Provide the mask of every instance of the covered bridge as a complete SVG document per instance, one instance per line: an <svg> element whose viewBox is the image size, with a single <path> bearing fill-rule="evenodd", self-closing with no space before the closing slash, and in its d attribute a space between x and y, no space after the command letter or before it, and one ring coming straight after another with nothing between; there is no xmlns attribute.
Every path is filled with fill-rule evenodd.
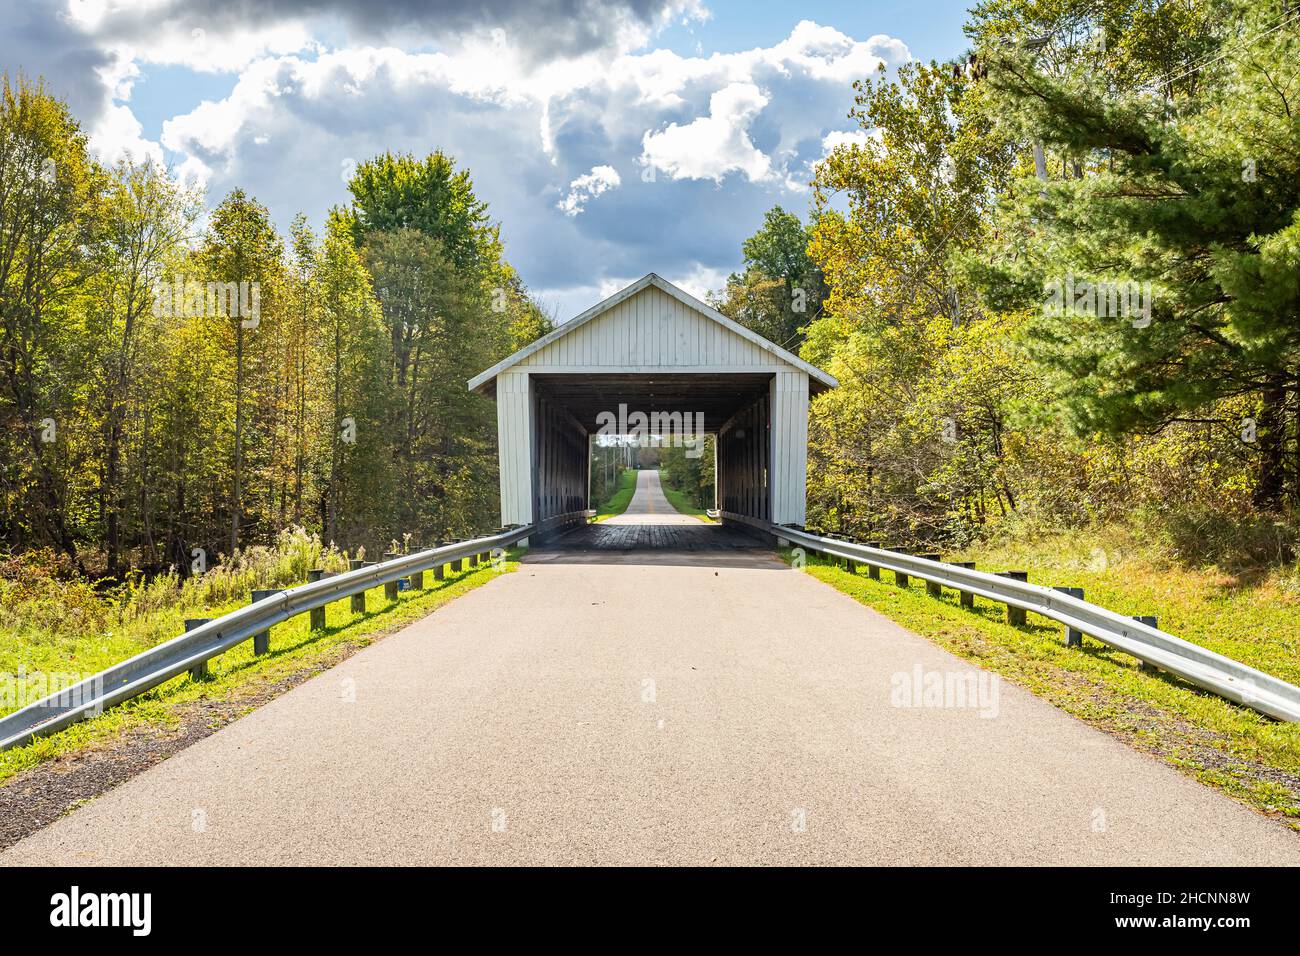
<svg viewBox="0 0 1300 956"><path fill-rule="evenodd" d="M802 524L805 519L808 409L809 397L838 385L833 377L737 323L652 272L468 381L470 390L494 397L497 405L502 523L551 525L587 507L591 436L638 413L660 423L674 414L716 436L716 505L727 518Z"/></svg>

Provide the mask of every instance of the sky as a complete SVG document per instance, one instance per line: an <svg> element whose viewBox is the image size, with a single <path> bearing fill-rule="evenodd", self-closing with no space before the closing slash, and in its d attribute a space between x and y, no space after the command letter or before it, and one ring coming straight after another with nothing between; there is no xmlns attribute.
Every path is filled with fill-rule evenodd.
<svg viewBox="0 0 1300 956"><path fill-rule="evenodd" d="M532 293L562 322L647 272L656 272L698 296L720 288L740 264L740 246L774 204L806 216L813 166L833 145L866 136L849 117L855 79L914 60L947 59L963 53L966 0L870 0L794 3L720 0L6 0L0 70L43 76L51 91L67 100L101 160L150 158L205 186L210 206L238 185L265 203L282 231L300 211L319 228L330 207L347 202L346 178L355 164L386 150L423 155L440 148L467 169L501 232L508 258Z"/></svg>

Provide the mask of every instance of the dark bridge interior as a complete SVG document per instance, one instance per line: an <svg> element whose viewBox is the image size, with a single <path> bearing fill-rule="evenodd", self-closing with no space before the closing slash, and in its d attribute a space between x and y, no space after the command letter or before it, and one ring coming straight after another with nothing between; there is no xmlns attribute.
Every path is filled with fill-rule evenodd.
<svg viewBox="0 0 1300 956"><path fill-rule="evenodd" d="M536 374L532 376L541 397L564 408L591 435L597 431L601 412L617 414L621 403L631 411L695 414L703 412L706 432L716 434L736 412L767 396L772 374L715 373L666 374Z"/></svg>
<svg viewBox="0 0 1300 956"><path fill-rule="evenodd" d="M547 524L588 507L590 439L601 427L602 413L618 419L622 404L629 414L679 413L688 432L695 427L697 413L703 415L704 433L716 435L716 471L717 503L721 510L762 520L769 518L770 403L771 373L701 373L555 374L535 373L532 377L535 404L533 452L534 515L546 534Z"/></svg>

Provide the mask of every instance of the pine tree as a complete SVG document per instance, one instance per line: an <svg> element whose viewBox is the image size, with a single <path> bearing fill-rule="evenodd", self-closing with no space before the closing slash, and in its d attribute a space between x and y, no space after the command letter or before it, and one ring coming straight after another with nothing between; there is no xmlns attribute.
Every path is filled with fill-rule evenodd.
<svg viewBox="0 0 1300 956"><path fill-rule="evenodd" d="M1256 458L1255 502L1267 510L1300 500L1297 463L1287 464L1297 433L1297 375L1300 368L1300 189L1300 124L1292 105L1300 93L1300 33L1296 12L1243 3L1214 56L1203 63L1194 93L1170 98L1142 92L1112 93L1105 78L1089 74L1046 76L1021 54L991 55L987 80L1007 131L1024 140L1039 140L1068 161L1064 174L1042 181L1026 175L1003 212L1009 245L994 268L974 268L989 304L1038 309L1042 313L1026 330L1032 356L1047 373L1076 430L1114 435L1160 431L1175 422L1212 421L1230 435L1239 435ZM1248 396L1258 409L1247 421L1224 419L1216 403Z"/></svg>

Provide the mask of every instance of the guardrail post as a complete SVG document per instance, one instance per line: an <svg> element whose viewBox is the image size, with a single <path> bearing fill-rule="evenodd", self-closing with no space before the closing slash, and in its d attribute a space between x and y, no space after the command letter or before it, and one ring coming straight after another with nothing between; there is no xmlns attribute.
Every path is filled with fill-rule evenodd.
<svg viewBox="0 0 1300 956"><path fill-rule="evenodd" d="M895 571L894 573L896 585L901 588L908 588L910 583L909 575L905 572Z"/></svg>
<svg viewBox="0 0 1300 956"><path fill-rule="evenodd" d="M1083 633L1066 625L1064 629L1065 642L1067 647L1082 647ZM1056 587L1053 589L1068 595L1082 600L1084 597L1084 589L1077 587Z"/></svg>
<svg viewBox="0 0 1300 956"><path fill-rule="evenodd" d="M445 577L445 565L441 562L433 567L434 580L443 581ZM439 538L435 543L435 548L440 548L445 546L447 542Z"/></svg>
<svg viewBox="0 0 1300 956"><path fill-rule="evenodd" d="M270 629L258 633L253 636L253 650L255 655L265 654L269 651ZM250 603L254 603L283 592L273 589L253 589L251 593Z"/></svg>
<svg viewBox="0 0 1300 956"><path fill-rule="evenodd" d="M366 593L364 590L350 596L350 608L353 613L365 613L366 609ZM349 570L356 570L365 567L367 563L366 561L354 559L349 561Z"/></svg>
<svg viewBox="0 0 1300 956"><path fill-rule="evenodd" d="M451 562L450 566L453 573L461 573L463 566L463 559L457 558ZM447 543L452 544L457 543L462 539L452 539Z"/></svg>
<svg viewBox="0 0 1300 956"><path fill-rule="evenodd" d="M871 564L867 564L868 578L879 581L880 579L880 567ZM866 547L876 549L880 548L880 541L872 541L866 543Z"/></svg>
<svg viewBox="0 0 1300 956"><path fill-rule="evenodd" d="M389 601L398 601L399 582L395 580L384 584L385 599ZM397 552L386 552L383 555L383 561L393 560L401 555Z"/></svg>
<svg viewBox="0 0 1300 956"><path fill-rule="evenodd" d="M189 669L189 676L192 681L205 679L210 673L207 661L204 661ZM212 618L190 618L184 620L184 627L186 632L190 632L199 627L210 622Z"/></svg>
<svg viewBox="0 0 1300 956"><path fill-rule="evenodd" d="M411 573L409 577L409 585L412 590L424 590L424 570L419 570Z"/></svg>
<svg viewBox="0 0 1300 956"><path fill-rule="evenodd" d="M322 630L326 627L325 608L323 605L319 607L310 609L309 614L309 630L313 631ZM321 580L324 575L324 569L313 569L308 572L308 582L314 582Z"/></svg>
<svg viewBox="0 0 1300 956"><path fill-rule="evenodd" d="M1151 615L1139 615L1134 617L1134 620L1152 627L1158 627L1158 620L1157 616ZM1139 669L1144 672L1153 673L1158 672L1159 668L1154 665L1139 659Z"/></svg>
<svg viewBox="0 0 1300 956"><path fill-rule="evenodd" d="M959 603L961 607L968 608L974 608L974 594L966 591L959 591ZM956 567L972 570L976 569L976 563L972 561L967 562L950 562Z"/></svg>
<svg viewBox="0 0 1300 956"><path fill-rule="evenodd" d="M930 581L925 582L927 594L934 597L942 597L942 587L938 582ZM941 561L941 555L933 553L919 554L915 557L938 562Z"/></svg>
<svg viewBox="0 0 1300 956"><path fill-rule="evenodd" d="M1027 624L1027 610L1007 604L1006 609L1006 617L1007 623L1016 626L1023 626ZM1011 579L1023 582L1028 582L1028 571L1007 571L999 572L999 576L1007 577Z"/></svg>

